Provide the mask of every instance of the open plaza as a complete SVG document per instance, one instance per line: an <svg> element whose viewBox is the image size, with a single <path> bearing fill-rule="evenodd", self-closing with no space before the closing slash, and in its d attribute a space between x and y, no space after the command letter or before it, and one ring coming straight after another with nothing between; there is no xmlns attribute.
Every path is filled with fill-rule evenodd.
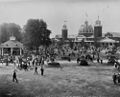
<svg viewBox="0 0 120 97"><path fill-rule="evenodd" d="M18 83L12 82L12 74L15 67L13 64L8 65L10 66L5 66L5 64L1 64L0 67L0 97L118 97L120 96L119 91L120 93L120 86L118 85L114 85L112 78L113 73L118 71L113 67L115 66L109 66L105 64L101 64L96 62L89 62L90 66L80 66L75 60L70 62L66 61L57 61L61 64L62 68L50 67L49 68L46 64L45 67L45 69L44 76L41 76L40 72L40 68L38 68L38 74L34 74L34 69L32 69L32 66L28 71L22 70L17 70Z"/></svg>

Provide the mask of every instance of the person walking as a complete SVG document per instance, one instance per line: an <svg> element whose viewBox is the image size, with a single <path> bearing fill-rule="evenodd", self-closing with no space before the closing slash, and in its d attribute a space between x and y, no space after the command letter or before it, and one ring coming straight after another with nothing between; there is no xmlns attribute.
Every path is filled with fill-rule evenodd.
<svg viewBox="0 0 120 97"><path fill-rule="evenodd" d="M118 73L116 79L118 80L118 84L120 84L120 73Z"/></svg>
<svg viewBox="0 0 120 97"><path fill-rule="evenodd" d="M41 74L43 77L44 73L44 69L42 65L41 67Z"/></svg>
<svg viewBox="0 0 120 97"><path fill-rule="evenodd" d="M98 64L100 60L98 57L97 60Z"/></svg>
<svg viewBox="0 0 120 97"><path fill-rule="evenodd" d="M43 77L44 73L44 66L43 68L44 64L44 59L42 59L41 66L41 74Z"/></svg>
<svg viewBox="0 0 120 97"><path fill-rule="evenodd" d="M103 60L101 58L101 64L103 64Z"/></svg>
<svg viewBox="0 0 120 97"><path fill-rule="evenodd" d="M14 70L13 73L13 82L14 82L18 83L17 74L16 75L16 70Z"/></svg>
<svg viewBox="0 0 120 97"><path fill-rule="evenodd" d="M35 66L35 70L34 74L38 74L38 70L37 72L38 68L39 67Z"/></svg>
<svg viewBox="0 0 120 97"><path fill-rule="evenodd" d="M80 58L78 56L77 61L78 64L80 62Z"/></svg>
<svg viewBox="0 0 120 97"><path fill-rule="evenodd" d="M114 73L112 77L113 79L113 83L116 84L117 84L116 79L117 81L117 75Z"/></svg>

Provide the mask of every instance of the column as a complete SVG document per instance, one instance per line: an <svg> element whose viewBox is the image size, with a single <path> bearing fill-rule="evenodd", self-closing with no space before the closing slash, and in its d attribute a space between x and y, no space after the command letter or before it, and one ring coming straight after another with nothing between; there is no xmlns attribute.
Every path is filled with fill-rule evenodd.
<svg viewBox="0 0 120 97"><path fill-rule="evenodd" d="M11 55L13 55L13 48L11 48Z"/></svg>
<svg viewBox="0 0 120 97"><path fill-rule="evenodd" d="M22 55L22 49L20 47L20 55Z"/></svg>
<svg viewBox="0 0 120 97"><path fill-rule="evenodd" d="M4 49L2 47L2 57L4 54Z"/></svg>
<svg viewBox="0 0 120 97"><path fill-rule="evenodd" d="M0 49L0 55L2 55L2 49Z"/></svg>

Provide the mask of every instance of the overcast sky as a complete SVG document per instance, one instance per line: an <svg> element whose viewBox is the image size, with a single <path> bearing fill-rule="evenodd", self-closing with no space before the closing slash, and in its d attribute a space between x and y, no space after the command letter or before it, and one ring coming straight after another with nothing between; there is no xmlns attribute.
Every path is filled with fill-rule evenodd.
<svg viewBox="0 0 120 97"><path fill-rule="evenodd" d="M61 34L62 25L64 24L64 21L67 21L66 25L67 24L70 36L72 34L78 34L78 31L80 27L84 22L86 20L90 21L89 22L90 25L91 23L94 27L95 22L99 16L103 26L103 33L108 32L120 32L120 1L118 0L0 0L0 24L4 22L13 22L19 24L21 27L26 24L27 20L31 18L38 19L36 18L42 19L47 22L48 26L48 27L52 32L52 36L56 35L57 34Z"/></svg>

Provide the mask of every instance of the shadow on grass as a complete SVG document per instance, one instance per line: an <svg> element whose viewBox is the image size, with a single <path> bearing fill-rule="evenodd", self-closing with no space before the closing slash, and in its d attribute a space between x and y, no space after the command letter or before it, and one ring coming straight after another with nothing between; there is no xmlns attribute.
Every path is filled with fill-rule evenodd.
<svg viewBox="0 0 120 97"><path fill-rule="evenodd" d="M32 97L34 96L30 93L28 92L30 91L25 90L24 86L22 84L16 83L11 82L13 81L8 80L7 76L8 77L9 76L2 75L4 76L0 77L0 97Z"/></svg>

